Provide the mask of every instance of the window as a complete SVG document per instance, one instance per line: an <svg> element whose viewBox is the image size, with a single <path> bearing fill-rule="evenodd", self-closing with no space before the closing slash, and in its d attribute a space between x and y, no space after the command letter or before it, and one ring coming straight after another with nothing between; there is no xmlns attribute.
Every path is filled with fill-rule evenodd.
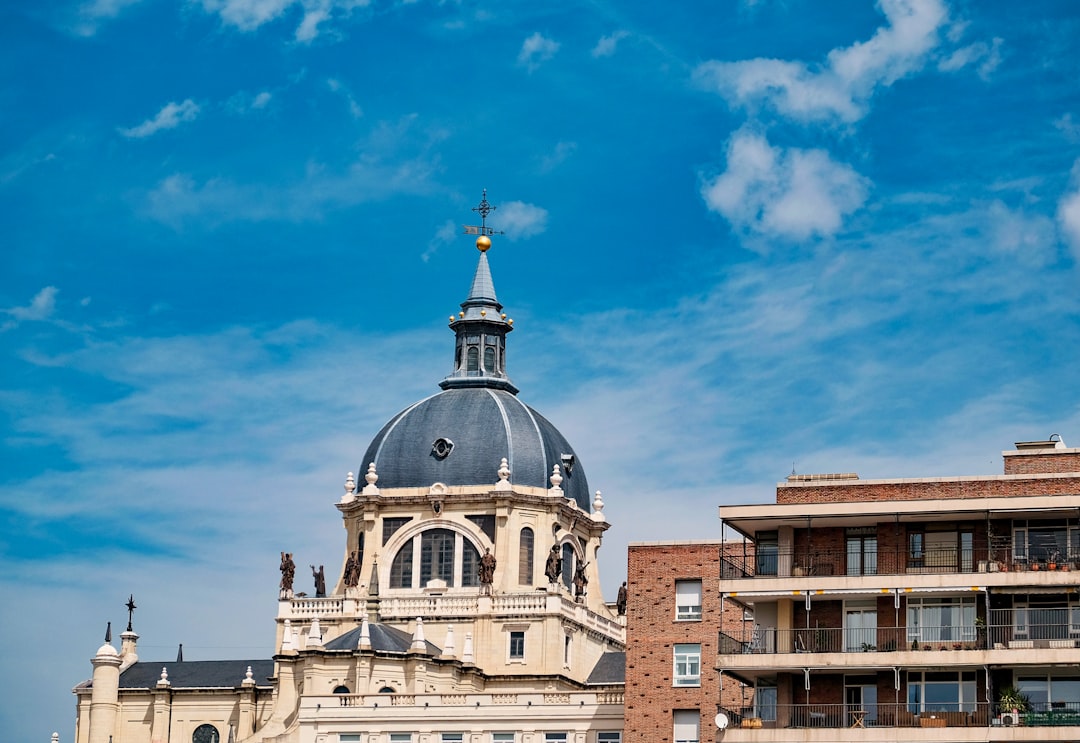
<svg viewBox="0 0 1080 743"><path fill-rule="evenodd" d="M573 547L569 543L564 543L562 547L562 579L565 585L568 589L572 589L573 585L574 567L574 563L575 555Z"/></svg>
<svg viewBox="0 0 1080 743"><path fill-rule="evenodd" d="M944 598L909 598L907 604L907 638L909 643L948 644L958 642L975 642L977 635L975 625L976 607L974 598L954 597ZM1021 615L1017 614L1018 622Z"/></svg>
<svg viewBox="0 0 1080 743"><path fill-rule="evenodd" d="M491 346L486 346L484 353L484 368L489 373L496 373L495 362L495 349Z"/></svg>
<svg viewBox="0 0 1080 743"><path fill-rule="evenodd" d="M491 734L491 743L515 743L515 733L511 732L497 732Z"/></svg>
<svg viewBox="0 0 1080 743"><path fill-rule="evenodd" d="M510 660L524 660L525 656L525 631L511 631L509 634L509 656Z"/></svg>
<svg viewBox="0 0 1080 743"><path fill-rule="evenodd" d="M612 731L608 732L602 731L597 733L596 743L622 743L622 733L619 731Z"/></svg>
<svg viewBox="0 0 1080 743"><path fill-rule="evenodd" d="M411 520L411 517L389 517L383 519L383 537L382 542L384 546L389 541L390 537Z"/></svg>
<svg viewBox="0 0 1080 743"><path fill-rule="evenodd" d="M975 672L908 672L908 710L915 713L945 711L975 711L976 700Z"/></svg>
<svg viewBox="0 0 1080 743"><path fill-rule="evenodd" d="M193 733L192 738L192 743L220 743L220 735L215 726L208 724L202 724L197 727Z"/></svg>
<svg viewBox="0 0 1080 743"><path fill-rule="evenodd" d="M361 734L339 734L338 739L339 743L361 743Z"/></svg>
<svg viewBox="0 0 1080 743"><path fill-rule="evenodd" d="M1062 706L1074 712L1080 705L1080 677L1074 676L1039 675L1022 676L1017 679L1017 688L1028 697L1035 712Z"/></svg>
<svg viewBox="0 0 1080 743"><path fill-rule="evenodd" d="M479 371L479 349L474 346L470 346L467 351L467 372L475 373Z"/></svg>
<svg viewBox="0 0 1080 743"><path fill-rule="evenodd" d="M338 685L334 688L332 693L337 694L350 694L350 690L347 686L343 685Z"/></svg>
<svg viewBox="0 0 1080 743"><path fill-rule="evenodd" d="M673 710L673 737L674 743L699 743L699 736L700 714L699 710Z"/></svg>
<svg viewBox="0 0 1080 743"><path fill-rule="evenodd" d="M518 583L521 585L532 585L534 576L533 572L534 556L534 533L532 529L528 527L523 527L520 533L519 540L519 570Z"/></svg>
<svg viewBox="0 0 1080 743"><path fill-rule="evenodd" d="M700 644L675 644L674 649L674 663L673 686L700 686L700 666L701 648Z"/></svg>
<svg viewBox="0 0 1080 743"><path fill-rule="evenodd" d="M777 688L775 680L765 679L758 679L755 689L754 700L754 715L764 721L768 721L772 722L776 721L777 693Z"/></svg>
<svg viewBox="0 0 1080 743"><path fill-rule="evenodd" d="M778 531L757 532L756 549L756 575L777 575L779 550L778 537Z"/></svg>
<svg viewBox="0 0 1080 743"><path fill-rule="evenodd" d="M454 733L442 733L440 739L440 743L463 743L463 733L458 732Z"/></svg>
<svg viewBox="0 0 1080 743"><path fill-rule="evenodd" d="M395 557L391 565L390 578L390 588L408 588L412 587L413 579L413 541L411 540L404 544Z"/></svg>
<svg viewBox="0 0 1080 743"><path fill-rule="evenodd" d="M876 527L861 527L846 529L846 575L873 575L877 573L877 542Z"/></svg>
<svg viewBox="0 0 1080 743"><path fill-rule="evenodd" d="M568 668L570 667L571 653L572 639L570 635L564 635L564 666Z"/></svg>
<svg viewBox="0 0 1080 743"><path fill-rule="evenodd" d="M675 584L676 602L676 620L689 621L693 620L700 621L702 617L702 580L677 580Z"/></svg>
<svg viewBox="0 0 1080 743"><path fill-rule="evenodd" d="M401 546L391 563L389 588L410 588L423 587L433 580L443 581L448 587L461 586L469 587L478 585L479 552L473 543L458 533L448 529L437 528L427 530L415 536Z"/></svg>
<svg viewBox="0 0 1080 743"><path fill-rule="evenodd" d="M413 733L391 733L389 737L390 743L412 743L413 737Z"/></svg>
<svg viewBox="0 0 1080 743"><path fill-rule="evenodd" d="M568 740L566 732L547 732L544 739L545 743L564 743Z"/></svg>
<svg viewBox="0 0 1080 743"><path fill-rule="evenodd" d="M914 532L908 534L908 544L909 548L908 563L908 568L920 568L924 566L925 558L925 540L923 532Z"/></svg>

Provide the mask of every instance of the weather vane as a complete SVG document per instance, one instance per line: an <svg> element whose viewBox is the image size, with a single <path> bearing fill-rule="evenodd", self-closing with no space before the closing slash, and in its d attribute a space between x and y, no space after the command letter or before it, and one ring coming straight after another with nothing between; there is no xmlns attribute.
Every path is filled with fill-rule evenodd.
<svg viewBox="0 0 1080 743"><path fill-rule="evenodd" d="M497 208L497 207L489 203L486 197L486 189L483 189L481 203L477 206L472 208L472 211L477 212L481 217L482 223L480 226L470 225L464 225L464 234L485 236L489 236L497 234L505 234L501 231L498 231L486 226L486 219L489 214Z"/></svg>
<svg viewBox="0 0 1080 743"><path fill-rule="evenodd" d="M127 627L126 631L130 632L133 631L132 625L133 611L137 608L134 602L133 598L133 594L131 594L128 601L125 606L127 607L129 616Z"/></svg>

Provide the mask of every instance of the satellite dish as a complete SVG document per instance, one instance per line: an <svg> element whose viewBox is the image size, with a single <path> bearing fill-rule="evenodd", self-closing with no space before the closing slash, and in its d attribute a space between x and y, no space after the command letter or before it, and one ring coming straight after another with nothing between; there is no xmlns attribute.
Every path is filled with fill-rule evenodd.
<svg viewBox="0 0 1080 743"><path fill-rule="evenodd" d="M716 715L715 720L716 727L722 730L726 729L729 724L729 720L726 714L721 712Z"/></svg>

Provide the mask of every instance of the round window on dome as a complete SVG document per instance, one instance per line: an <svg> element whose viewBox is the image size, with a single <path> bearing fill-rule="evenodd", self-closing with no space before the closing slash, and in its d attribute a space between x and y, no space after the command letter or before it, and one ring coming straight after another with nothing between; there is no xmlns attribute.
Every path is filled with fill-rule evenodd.
<svg viewBox="0 0 1080 743"><path fill-rule="evenodd" d="M453 441L444 437L440 437L433 442L432 449L432 455L441 460L449 456L454 447Z"/></svg>

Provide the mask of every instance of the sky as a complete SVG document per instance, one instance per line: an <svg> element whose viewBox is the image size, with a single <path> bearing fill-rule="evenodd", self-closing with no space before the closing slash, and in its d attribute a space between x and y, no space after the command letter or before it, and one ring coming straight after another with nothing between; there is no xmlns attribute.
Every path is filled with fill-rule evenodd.
<svg viewBox="0 0 1080 743"><path fill-rule="evenodd" d="M343 559L344 533L335 504L370 439L393 413L429 394L450 370L454 341L445 321L466 295L478 254L463 230L486 188L498 235L489 256L498 296L516 325L508 346L508 372L526 400L568 436L612 525L600 554L607 599L624 578L627 542L719 538L718 504L768 502L789 473L856 472L863 478L1001 473L1001 450L1055 433L1080 446L1080 8L1074 2L937 0L493 3L363 0L11 0L0 4L0 483L0 626L8 643L0 669L0 725L9 741L73 740L74 685L87 678L107 621L122 629L131 593L142 660L197 659L267 657L272 651L280 550L295 552L299 566L326 564L331 583Z"/></svg>

